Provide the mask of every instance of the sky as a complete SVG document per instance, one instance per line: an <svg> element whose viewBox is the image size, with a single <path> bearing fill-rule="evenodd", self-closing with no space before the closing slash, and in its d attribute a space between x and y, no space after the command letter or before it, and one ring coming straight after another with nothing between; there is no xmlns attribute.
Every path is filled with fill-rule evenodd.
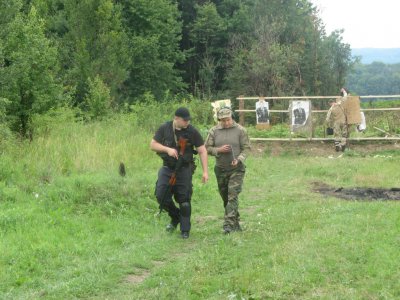
<svg viewBox="0 0 400 300"><path fill-rule="evenodd" d="M400 0L310 0L320 11L319 15L325 25L327 36L334 30L339 29L344 29L342 36L344 42L350 44L350 48L400 48L400 23L399 19L400 9Z"/></svg>

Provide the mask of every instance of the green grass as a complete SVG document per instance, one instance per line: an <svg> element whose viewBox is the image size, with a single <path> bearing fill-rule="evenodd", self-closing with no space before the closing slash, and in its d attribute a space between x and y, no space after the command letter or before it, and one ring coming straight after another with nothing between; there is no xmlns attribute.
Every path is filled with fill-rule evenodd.
<svg viewBox="0 0 400 300"><path fill-rule="evenodd" d="M240 211L244 231L226 236L222 234L223 209L212 170L214 159L210 158L210 181L205 185L200 183L201 167L195 173L191 238L180 240L178 232L169 235L163 230L169 219L165 213L155 218L158 208L153 194L157 171L162 161L148 149L152 133L137 126L130 115L111 120L89 124L76 123L52 128L31 143L10 142L1 155L0 168L0 299L306 299L395 299L400 297L400 235L400 202L365 201L346 201L311 192L312 183L318 181L340 187L398 187L398 169L399 151L377 152L362 156L350 151L340 158L318 157L308 157L301 151L288 151L279 156L271 157L268 151L249 158L243 191L240 197ZM123 178L117 174L120 161L125 163L128 175Z"/></svg>

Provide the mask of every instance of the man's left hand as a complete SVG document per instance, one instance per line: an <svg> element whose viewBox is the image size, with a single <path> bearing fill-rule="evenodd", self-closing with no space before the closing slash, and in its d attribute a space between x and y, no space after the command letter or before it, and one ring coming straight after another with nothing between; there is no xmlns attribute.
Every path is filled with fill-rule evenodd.
<svg viewBox="0 0 400 300"><path fill-rule="evenodd" d="M202 183L206 183L208 180L208 173L204 173L203 171L202 179Z"/></svg>

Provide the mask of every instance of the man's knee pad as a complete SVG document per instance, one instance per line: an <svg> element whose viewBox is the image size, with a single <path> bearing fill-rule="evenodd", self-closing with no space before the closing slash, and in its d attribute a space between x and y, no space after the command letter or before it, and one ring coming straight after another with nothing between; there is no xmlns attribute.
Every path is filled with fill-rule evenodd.
<svg viewBox="0 0 400 300"><path fill-rule="evenodd" d="M190 202L183 202L179 204L180 208L181 216L185 217L189 217L191 213L191 206Z"/></svg>

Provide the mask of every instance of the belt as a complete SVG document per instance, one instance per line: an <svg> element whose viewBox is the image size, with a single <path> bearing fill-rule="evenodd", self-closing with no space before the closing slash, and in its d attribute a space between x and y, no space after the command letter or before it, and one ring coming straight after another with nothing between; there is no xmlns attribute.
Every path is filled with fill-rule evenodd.
<svg viewBox="0 0 400 300"><path fill-rule="evenodd" d="M163 166L168 167L170 169L174 170L176 166L177 165L172 165L164 163ZM181 168L185 168L189 167L189 163L186 163L182 164Z"/></svg>

